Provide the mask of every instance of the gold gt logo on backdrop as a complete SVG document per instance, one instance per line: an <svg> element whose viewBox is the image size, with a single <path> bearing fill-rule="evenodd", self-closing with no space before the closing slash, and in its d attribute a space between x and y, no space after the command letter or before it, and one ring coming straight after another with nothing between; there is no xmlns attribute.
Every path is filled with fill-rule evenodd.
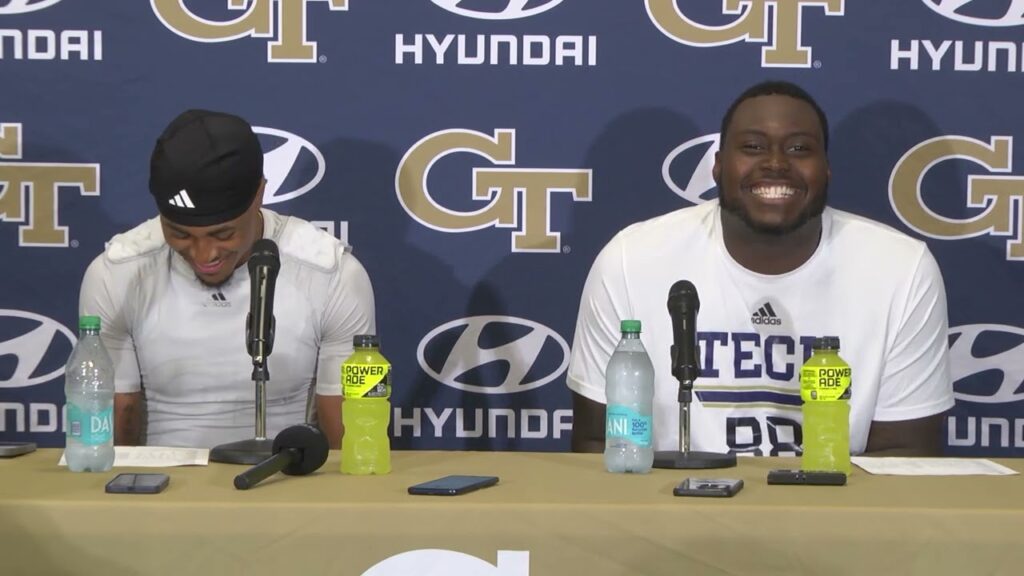
<svg viewBox="0 0 1024 576"><path fill-rule="evenodd" d="M57 195L61 187L77 187L83 196L99 196L100 164L7 162L3 160L20 160L22 154L21 123L6 123L0 125L0 221L13 222L26 222L26 204L30 220L26 224L19 226L19 246L68 247L68 227L58 225Z"/></svg>
<svg viewBox="0 0 1024 576"><path fill-rule="evenodd" d="M316 1L327 1L331 11L348 10L348 0L225 0L229 10L247 10L244 14L231 21L212 21L197 16L185 7L185 0L150 0L155 14L167 28L185 38L199 42L226 42L244 37L263 38L278 38L268 43L268 62L317 62L317 43L307 41L306 3ZM276 31L273 25L276 12Z"/></svg>
<svg viewBox="0 0 1024 576"><path fill-rule="evenodd" d="M1024 176L1011 176L1012 164L1012 137L994 136L988 143L962 136L941 136L924 141L905 153L896 165L890 177L889 190L890 202L897 216L910 227L919 233L936 239L955 240L989 234L995 236L1009 236L1007 243L1007 260L1024 260ZM958 159L975 162L991 172L1007 174L987 176L974 175L968 176L967 193L967 207L983 209L981 213L969 218L953 219L934 213L923 201L921 188L923 178L931 168L944 161Z"/></svg>
<svg viewBox="0 0 1024 576"><path fill-rule="evenodd" d="M827 15L844 15L844 0L722 0L724 14L740 16L734 21L726 26L706 26L693 21L681 12L677 5L678 0L645 0L648 14L657 27L666 35L683 44L698 47L709 47L725 45L741 41L762 43L768 41L768 4L773 8L773 27L770 45L762 48L762 67L810 67L812 63L812 50L802 44L802 20L803 8L810 6L822 6Z"/></svg>
<svg viewBox="0 0 1024 576"><path fill-rule="evenodd" d="M493 226L500 228L519 228L512 235L512 252L558 252L561 248L560 233L551 231L550 197L553 192L571 192L573 201L591 201L591 173L589 169L491 168L473 168L472 199L489 200L489 204L479 210L464 212L450 210L437 203L428 191L427 180L431 167L444 156L459 152L467 152L481 156L497 165L515 165L515 129L496 129L493 136L469 130L453 129L433 133L420 140L402 157L396 176L396 190L403 208L420 223L432 229L445 232L469 232Z"/></svg>

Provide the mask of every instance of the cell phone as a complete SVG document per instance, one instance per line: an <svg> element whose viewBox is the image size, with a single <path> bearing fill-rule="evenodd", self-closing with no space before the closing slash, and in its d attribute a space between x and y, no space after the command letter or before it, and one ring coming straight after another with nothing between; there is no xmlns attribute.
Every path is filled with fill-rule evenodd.
<svg viewBox="0 0 1024 576"><path fill-rule="evenodd" d="M32 452L36 450L37 446L34 442L14 442L6 441L4 442L0 442L0 457L12 457Z"/></svg>
<svg viewBox="0 0 1024 576"><path fill-rule="evenodd" d="M733 496L743 488L743 480L739 479L719 479L687 478L674 488L673 492L675 496L729 497Z"/></svg>
<svg viewBox="0 0 1024 576"><path fill-rule="evenodd" d="M498 484L499 478L494 476L450 475L444 477L411 486L407 489L409 494L418 495L461 495L482 488Z"/></svg>
<svg viewBox="0 0 1024 576"><path fill-rule="evenodd" d="M106 484L105 492L109 493L122 494L154 494L162 492L169 485L169 479L168 475L160 473L121 473L116 476Z"/></svg>
<svg viewBox="0 0 1024 576"><path fill-rule="evenodd" d="M808 485L841 486L846 484L847 476L845 473L836 471L815 471L784 469L770 470L767 477L767 484L790 485Z"/></svg>

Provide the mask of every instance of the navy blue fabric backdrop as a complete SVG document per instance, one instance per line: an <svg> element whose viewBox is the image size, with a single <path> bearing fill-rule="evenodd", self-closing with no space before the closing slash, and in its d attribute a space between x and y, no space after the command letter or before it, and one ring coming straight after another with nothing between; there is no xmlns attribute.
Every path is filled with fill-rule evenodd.
<svg viewBox="0 0 1024 576"><path fill-rule="evenodd" d="M0 258L0 440L29 439L51 446L63 444L63 366L74 340L78 286L84 269L111 236L156 213L147 189L148 158L155 137L171 118L190 106L233 111L260 128L269 180L265 203L276 210L310 219L351 243L373 279L384 351L395 365L393 436L396 448L567 450L572 416L564 376L580 290L594 256L615 232L630 223L715 196L710 170L721 114L738 91L766 77L797 81L817 96L831 117L832 205L881 220L929 243L947 282L957 405L944 432L950 454L1024 455L1024 169L1015 139L1024 138L1024 8L1020 1L998 0L346 0L0 0Z"/></svg>

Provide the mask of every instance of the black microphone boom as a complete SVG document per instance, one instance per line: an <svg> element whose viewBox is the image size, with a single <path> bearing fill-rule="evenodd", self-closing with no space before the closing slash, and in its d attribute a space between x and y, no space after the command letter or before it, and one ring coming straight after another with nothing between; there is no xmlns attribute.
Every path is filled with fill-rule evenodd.
<svg viewBox="0 0 1024 576"><path fill-rule="evenodd" d="M266 359L272 351L275 326L273 312L274 290L278 273L280 269L280 260L278 248L275 242L269 239L260 239L254 243L248 262L251 283L250 296L250 310L246 323L247 350L253 359L254 366L265 367Z"/></svg>
<svg viewBox="0 0 1024 576"><path fill-rule="evenodd" d="M317 470L326 462L329 448L327 440L323 433L316 427L308 424L299 424L284 429L275 438L272 449L273 455L255 466L235 477L234 482L235 489L246 490L279 471L287 475L307 475Z"/></svg>

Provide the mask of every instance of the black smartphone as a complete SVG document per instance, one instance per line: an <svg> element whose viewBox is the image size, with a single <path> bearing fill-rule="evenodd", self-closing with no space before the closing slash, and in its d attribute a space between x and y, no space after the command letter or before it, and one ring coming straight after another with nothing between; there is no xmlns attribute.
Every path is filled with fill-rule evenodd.
<svg viewBox="0 0 1024 576"><path fill-rule="evenodd" d="M739 479L719 479L687 478L674 488L673 492L675 496L732 497L743 488L743 480Z"/></svg>
<svg viewBox="0 0 1024 576"><path fill-rule="evenodd" d="M169 479L168 475L160 473L121 473L108 482L105 489L107 493L124 494L154 494L162 492L169 485Z"/></svg>
<svg viewBox="0 0 1024 576"><path fill-rule="evenodd" d="M0 457L12 457L32 452L36 450L37 446L34 442L14 442L6 441L4 442L0 442Z"/></svg>
<svg viewBox="0 0 1024 576"><path fill-rule="evenodd" d="M770 470L767 477L767 484L786 485L810 485L841 486L846 484L847 476L845 473L836 471L815 471L784 469Z"/></svg>
<svg viewBox="0 0 1024 576"><path fill-rule="evenodd" d="M458 495L497 484L499 477L491 476L450 475L445 477L414 485L408 488L408 493L415 495Z"/></svg>

